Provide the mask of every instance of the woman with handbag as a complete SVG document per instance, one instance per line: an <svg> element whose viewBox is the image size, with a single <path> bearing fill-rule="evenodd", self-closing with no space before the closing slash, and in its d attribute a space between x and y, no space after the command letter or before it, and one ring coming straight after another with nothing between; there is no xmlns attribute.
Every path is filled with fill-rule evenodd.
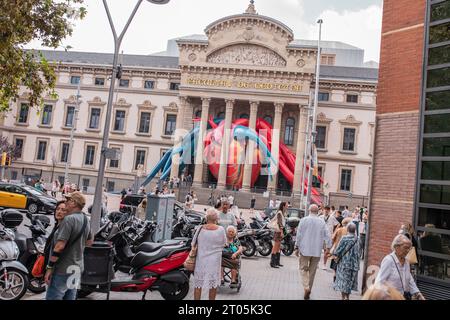
<svg viewBox="0 0 450 320"><path fill-rule="evenodd" d="M381 263L380 269L375 280L375 284L380 283L388 283L400 292L401 292L406 300L425 300L417 286L411 273L409 262L406 258L407 255L411 249L412 245L411 241L404 234L399 234L394 239L391 246L393 252L386 256L384 258Z"/></svg>
<svg viewBox="0 0 450 320"><path fill-rule="evenodd" d="M342 298L344 300L348 300L352 290L357 290L358 285L359 257L359 250L358 239L356 235L356 225L352 223L347 225L347 234L340 241L334 253L336 268L336 279L334 283L334 289L341 292Z"/></svg>
<svg viewBox="0 0 450 320"><path fill-rule="evenodd" d="M192 243L192 250L196 251L195 256L194 279L194 300L201 300L202 287L203 288L209 289L209 300L215 300L217 291L217 287L219 287L221 283L221 272L222 250L225 245L227 240L224 228L217 225L218 221L218 214L216 210L211 208L206 211L206 224L199 227L194 236Z"/></svg>
<svg viewBox="0 0 450 320"><path fill-rule="evenodd" d="M280 262L281 242L284 236L285 232L285 217L287 210L287 202L281 202L278 209L276 214L270 223L270 227L274 232L273 241L273 245L271 258L270 265L273 268L278 268L283 266Z"/></svg>
<svg viewBox="0 0 450 320"><path fill-rule="evenodd" d="M238 284L237 277L238 275L238 271L240 267L240 256L243 252L243 248L237 236L237 230L235 226L229 225L226 230L227 242L223 250L222 255L222 267L231 269L231 281L230 288L237 288ZM222 279L222 285L225 283Z"/></svg>

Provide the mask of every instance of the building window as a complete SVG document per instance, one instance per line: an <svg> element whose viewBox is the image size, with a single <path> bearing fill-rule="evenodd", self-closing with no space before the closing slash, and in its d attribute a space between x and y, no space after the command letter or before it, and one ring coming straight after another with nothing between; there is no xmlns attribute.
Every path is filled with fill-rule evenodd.
<svg viewBox="0 0 450 320"><path fill-rule="evenodd" d="M318 97L318 101L329 101L329 93L325 92L319 92Z"/></svg>
<svg viewBox="0 0 450 320"><path fill-rule="evenodd" d="M114 127L114 131L124 131L125 119L126 112L123 110L116 110L115 116Z"/></svg>
<svg viewBox="0 0 450 320"><path fill-rule="evenodd" d="M95 86L104 86L105 84L105 78L95 78Z"/></svg>
<svg viewBox="0 0 450 320"><path fill-rule="evenodd" d="M144 83L144 88L147 89L154 89L154 83L155 85L154 81L150 80L146 80Z"/></svg>
<svg viewBox="0 0 450 320"><path fill-rule="evenodd" d="M18 174L18 172L16 171L12 171L11 174L11 180L17 180Z"/></svg>
<svg viewBox="0 0 450 320"><path fill-rule="evenodd" d="M29 105L25 103L22 103L20 107L19 115L18 119L18 123L28 123Z"/></svg>
<svg viewBox="0 0 450 320"><path fill-rule="evenodd" d="M348 94L346 97L347 104L348 103L358 103L358 95L352 94Z"/></svg>
<svg viewBox="0 0 450 320"><path fill-rule="evenodd" d="M99 129L100 120L101 110L100 108L92 108L91 111L89 123L89 129Z"/></svg>
<svg viewBox="0 0 450 320"><path fill-rule="evenodd" d="M294 137L295 119L290 117L286 121L285 131L284 138L284 143L287 145L293 145Z"/></svg>
<svg viewBox="0 0 450 320"><path fill-rule="evenodd" d="M89 145L86 148L85 159L84 164L87 166L93 166L94 164L95 150L95 146Z"/></svg>
<svg viewBox="0 0 450 320"><path fill-rule="evenodd" d="M119 159L110 159L109 166L111 168L117 168L115 169L119 168ZM115 150L120 153L120 148L113 148L111 149Z"/></svg>
<svg viewBox="0 0 450 320"><path fill-rule="evenodd" d="M90 184L90 179L86 178L83 178L82 181L82 192L87 192Z"/></svg>
<svg viewBox="0 0 450 320"><path fill-rule="evenodd" d="M16 138L15 140L15 144L17 159L21 159L22 157L23 147L24 143L24 139L22 138Z"/></svg>
<svg viewBox="0 0 450 320"><path fill-rule="evenodd" d="M179 83L175 83L171 82L170 85L170 90L179 90L179 85L180 85Z"/></svg>
<svg viewBox="0 0 450 320"><path fill-rule="evenodd" d="M68 161L69 151L70 145L69 143L62 143L61 148L60 162L63 163L69 162Z"/></svg>
<svg viewBox="0 0 450 320"><path fill-rule="evenodd" d="M350 192L351 190L352 169L341 169L341 176L340 187L340 191L345 191Z"/></svg>
<svg viewBox="0 0 450 320"><path fill-rule="evenodd" d="M312 181L312 185L314 188L318 188L320 189L322 188L322 184L320 180L315 176L314 175ZM318 166L318 174L321 178L323 173L323 168L322 166Z"/></svg>
<svg viewBox="0 0 450 320"><path fill-rule="evenodd" d="M265 115L263 119L271 125L272 125L273 120L272 116L268 115Z"/></svg>
<svg viewBox="0 0 450 320"><path fill-rule="evenodd" d="M167 115L165 127L165 135L172 135L176 128L176 115Z"/></svg>
<svg viewBox="0 0 450 320"><path fill-rule="evenodd" d="M41 121L42 126L43 125L50 125L52 116L52 110L53 106L51 105L45 105L43 109Z"/></svg>
<svg viewBox="0 0 450 320"><path fill-rule="evenodd" d="M335 65L335 55L321 55L321 65Z"/></svg>
<svg viewBox="0 0 450 320"><path fill-rule="evenodd" d="M73 85L78 85L80 82L81 77L79 76L71 76L70 83Z"/></svg>
<svg viewBox="0 0 450 320"><path fill-rule="evenodd" d="M75 110L75 106L68 106L67 109L66 117L65 122L65 127L72 127L74 123Z"/></svg>
<svg viewBox="0 0 450 320"><path fill-rule="evenodd" d="M107 181L107 192L113 192L115 189L115 182L113 181Z"/></svg>
<svg viewBox="0 0 450 320"><path fill-rule="evenodd" d="M317 150L318 149L326 149L326 133L327 127L325 126L317 126L316 128L317 132L316 141L315 141Z"/></svg>
<svg viewBox="0 0 450 320"><path fill-rule="evenodd" d="M129 86L130 80L128 79L120 79L119 82L119 87L124 87L128 88Z"/></svg>
<svg viewBox="0 0 450 320"><path fill-rule="evenodd" d="M136 153L135 163L134 170L137 170L139 165L143 165L145 164L145 160L146 152L145 150L137 150Z"/></svg>
<svg viewBox="0 0 450 320"><path fill-rule="evenodd" d="M247 113L243 113L238 117L241 119L249 119L249 115Z"/></svg>
<svg viewBox="0 0 450 320"><path fill-rule="evenodd" d="M147 112L142 112L140 116L139 129L139 133L143 133L148 134L150 131L150 127L151 113Z"/></svg>
<svg viewBox="0 0 450 320"><path fill-rule="evenodd" d="M38 146L37 155L36 159L41 161L45 161L46 157L46 155L47 141L38 141Z"/></svg>
<svg viewBox="0 0 450 320"><path fill-rule="evenodd" d="M344 131L343 148L341 148L345 151L355 151L355 141L356 129L354 128L344 128Z"/></svg>

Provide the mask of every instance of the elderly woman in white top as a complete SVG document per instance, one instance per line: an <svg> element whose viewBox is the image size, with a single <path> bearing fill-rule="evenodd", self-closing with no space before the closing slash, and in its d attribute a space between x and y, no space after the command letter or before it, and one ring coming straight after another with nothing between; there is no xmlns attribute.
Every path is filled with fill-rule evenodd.
<svg viewBox="0 0 450 320"><path fill-rule="evenodd" d="M423 296L420 292L410 272L410 266L406 258L407 255L411 248L411 242L404 234L399 234L394 239L391 247L393 252L386 256L382 261L380 269L376 278L375 283L381 283L379 284L387 283L403 294L406 300L416 299L417 300L425 300Z"/></svg>
<svg viewBox="0 0 450 320"><path fill-rule="evenodd" d="M200 227L194 236L193 243L197 244L197 254L194 272L194 300L200 300L202 291L202 288L209 289L209 300L215 300L217 288L221 283L221 273L222 251L227 241L225 231L223 227L217 225L218 219L218 214L216 210L212 208L207 210L206 217L206 224Z"/></svg>

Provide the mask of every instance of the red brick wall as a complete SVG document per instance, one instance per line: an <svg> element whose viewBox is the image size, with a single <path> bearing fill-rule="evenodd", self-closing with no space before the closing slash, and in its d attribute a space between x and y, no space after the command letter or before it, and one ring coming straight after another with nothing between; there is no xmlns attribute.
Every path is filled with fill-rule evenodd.
<svg viewBox="0 0 450 320"><path fill-rule="evenodd" d="M377 109L372 191L370 206L368 262L367 267L373 265L380 265L382 259L390 250L390 246L402 223L413 220L418 141L420 100L421 96L422 80L424 22L426 9L426 0L384 0L380 61L380 67L377 97ZM370 276L366 281L374 280Z"/></svg>

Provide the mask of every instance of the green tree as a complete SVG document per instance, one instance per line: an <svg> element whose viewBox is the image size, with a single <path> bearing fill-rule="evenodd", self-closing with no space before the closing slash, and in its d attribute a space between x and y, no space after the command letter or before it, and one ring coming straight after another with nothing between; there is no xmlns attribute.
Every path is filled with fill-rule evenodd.
<svg viewBox="0 0 450 320"><path fill-rule="evenodd" d="M84 0L0 0L0 112L8 110L10 100L15 101L18 97L19 89L21 85L25 86L30 92L29 102L31 107L41 105L46 94L55 95L54 88L56 79L53 67L48 62L39 51L23 49L25 45L33 40L40 40L43 46L54 48L60 47L63 39L72 34L74 22L84 17L87 11L82 5Z"/></svg>

